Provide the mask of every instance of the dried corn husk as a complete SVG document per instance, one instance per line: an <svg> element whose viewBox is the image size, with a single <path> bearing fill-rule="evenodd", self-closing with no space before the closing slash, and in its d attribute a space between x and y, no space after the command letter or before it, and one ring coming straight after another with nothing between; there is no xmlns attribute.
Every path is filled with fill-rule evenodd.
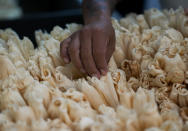
<svg viewBox="0 0 188 131"><path fill-rule="evenodd" d="M79 90L83 92L83 93L87 98L88 100L95 109L98 109L99 106L103 104L106 104L106 101L104 99L96 89L92 86L88 84L86 80L82 79L81 79L76 82L76 86ZM92 99L95 98L97 99Z"/></svg>

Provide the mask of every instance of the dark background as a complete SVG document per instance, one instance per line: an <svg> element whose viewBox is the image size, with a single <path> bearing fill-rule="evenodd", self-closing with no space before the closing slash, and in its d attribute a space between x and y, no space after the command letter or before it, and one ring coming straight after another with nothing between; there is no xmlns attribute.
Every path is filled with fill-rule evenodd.
<svg viewBox="0 0 188 131"><path fill-rule="evenodd" d="M24 13L33 13L55 11L63 10L80 8L81 6L80 7L81 0L20 0L19 3L19 4L23 9ZM121 0L117 6L116 9L123 15L130 12L142 13L143 9L143 0Z"/></svg>
<svg viewBox="0 0 188 131"><path fill-rule="evenodd" d="M3 29L7 28L11 28L17 32L20 36L21 38L24 36L28 36L32 41L36 40L34 38L34 31L40 29L44 30L48 32L52 30L52 29L56 24L64 28L65 24L74 22L75 23L79 23L83 24L82 14L81 9L81 2L78 0L19 0L18 6L19 5L22 9L23 13L23 17L20 18L15 20L1 20L0 23L0 28ZM143 11L143 0L122 0L116 7L116 11L117 11L123 16L128 13L133 12L138 13L142 13Z"/></svg>

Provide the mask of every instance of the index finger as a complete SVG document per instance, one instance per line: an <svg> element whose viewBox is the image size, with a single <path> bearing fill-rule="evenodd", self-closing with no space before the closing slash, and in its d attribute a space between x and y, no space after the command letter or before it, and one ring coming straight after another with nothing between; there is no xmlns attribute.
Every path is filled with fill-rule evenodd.
<svg viewBox="0 0 188 131"><path fill-rule="evenodd" d="M68 38L61 42L60 47L60 55L66 64L68 64L70 61L69 55L68 54L68 50L69 44L71 40L70 36L69 38Z"/></svg>

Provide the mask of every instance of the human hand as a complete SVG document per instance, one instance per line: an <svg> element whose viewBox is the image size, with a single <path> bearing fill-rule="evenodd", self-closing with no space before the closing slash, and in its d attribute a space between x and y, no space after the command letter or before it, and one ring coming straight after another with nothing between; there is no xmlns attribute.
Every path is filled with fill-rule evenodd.
<svg viewBox="0 0 188 131"><path fill-rule="evenodd" d="M107 73L108 69L107 65L113 52L115 48L115 34L111 22L110 18L109 20L105 20L94 22L84 26L82 29L74 33L68 38L61 42L60 50L61 56L65 62L67 64L71 62L76 66L78 70L79 70L83 73L87 73L88 75L93 76L100 78L101 75L105 75Z"/></svg>
<svg viewBox="0 0 188 131"><path fill-rule="evenodd" d="M188 8L185 8L184 11L186 15L187 17L188 15Z"/></svg>

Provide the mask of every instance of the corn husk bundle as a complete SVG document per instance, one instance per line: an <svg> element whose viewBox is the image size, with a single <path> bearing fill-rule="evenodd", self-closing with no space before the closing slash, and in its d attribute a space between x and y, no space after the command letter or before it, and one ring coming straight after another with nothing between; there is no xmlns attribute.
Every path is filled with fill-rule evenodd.
<svg viewBox="0 0 188 131"><path fill-rule="evenodd" d="M65 39L74 32L82 28L82 26L77 24L68 24L65 30L57 26L48 34L41 31L36 31L36 40L39 48L34 49L32 42L26 37L20 39L12 29L0 30L0 131L9 131L13 130L20 131L72 131L70 130L83 131L87 130L96 131L188 131L188 90L186 87L188 83L188 37L188 19L185 15L183 9L180 8L176 10L168 10L160 11L156 9L151 9L140 15L131 14L120 20L112 19L112 23L115 30L116 38L116 49L109 63L109 72L100 79L86 76L78 71L73 64L65 65L60 56L59 50L61 41Z"/></svg>

